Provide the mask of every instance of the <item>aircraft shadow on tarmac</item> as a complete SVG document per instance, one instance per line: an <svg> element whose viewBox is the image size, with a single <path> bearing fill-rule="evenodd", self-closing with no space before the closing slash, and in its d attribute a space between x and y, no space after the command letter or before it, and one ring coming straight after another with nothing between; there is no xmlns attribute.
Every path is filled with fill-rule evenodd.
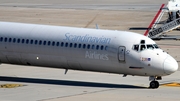
<svg viewBox="0 0 180 101"><path fill-rule="evenodd" d="M56 85L74 86L85 87L95 87L110 88L122 88L137 89L149 89L146 87L132 85L120 84L101 83L95 82L76 81L66 80L56 80L48 79L34 78L30 78L18 77L14 77L0 76L0 81L18 82L27 83L45 84Z"/></svg>

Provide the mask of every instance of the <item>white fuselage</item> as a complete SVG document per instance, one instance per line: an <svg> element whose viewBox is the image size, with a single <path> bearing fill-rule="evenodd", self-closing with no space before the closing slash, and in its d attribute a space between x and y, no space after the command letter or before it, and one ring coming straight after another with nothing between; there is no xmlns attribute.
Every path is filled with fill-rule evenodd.
<svg viewBox="0 0 180 101"><path fill-rule="evenodd" d="M130 32L120 31L115 31L95 29L76 28L70 27L51 26L45 25L28 24L16 23L4 22L0 22L0 63L6 63L24 65L60 68L69 69L89 71L112 73L145 76L161 76L168 75L176 71L178 68L177 62L169 55L165 52L157 47L156 46L154 41L142 35ZM136 45L139 48L135 48Z"/></svg>
<svg viewBox="0 0 180 101"><path fill-rule="evenodd" d="M168 5L167 6L169 11L176 11L180 10L180 0L169 0L168 3Z"/></svg>

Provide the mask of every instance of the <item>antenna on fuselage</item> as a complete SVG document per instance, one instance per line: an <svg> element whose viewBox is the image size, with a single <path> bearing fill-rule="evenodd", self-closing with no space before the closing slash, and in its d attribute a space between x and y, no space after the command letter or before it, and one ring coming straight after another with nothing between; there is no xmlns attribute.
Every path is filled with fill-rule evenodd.
<svg viewBox="0 0 180 101"><path fill-rule="evenodd" d="M65 69L65 74L67 74L68 70L69 69Z"/></svg>
<svg viewBox="0 0 180 101"><path fill-rule="evenodd" d="M96 29L99 29L98 24L96 24Z"/></svg>
<svg viewBox="0 0 180 101"><path fill-rule="evenodd" d="M145 40L141 40L140 43L141 44L145 44Z"/></svg>

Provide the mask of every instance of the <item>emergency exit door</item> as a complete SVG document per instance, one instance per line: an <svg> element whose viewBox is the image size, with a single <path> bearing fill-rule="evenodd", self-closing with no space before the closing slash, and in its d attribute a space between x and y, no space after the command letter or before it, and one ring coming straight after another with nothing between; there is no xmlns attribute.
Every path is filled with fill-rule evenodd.
<svg viewBox="0 0 180 101"><path fill-rule="evenodd" d="M124 46L120 46L118 50L118 58L119 62L125 62L125 52L126 48Z"/></svg>

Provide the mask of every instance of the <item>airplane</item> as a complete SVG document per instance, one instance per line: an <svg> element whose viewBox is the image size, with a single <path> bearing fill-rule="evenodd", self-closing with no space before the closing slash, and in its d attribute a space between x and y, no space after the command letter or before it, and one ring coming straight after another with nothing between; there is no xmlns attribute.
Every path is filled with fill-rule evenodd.
<svg viewBox="0 0 180 101"><path fill-rule="evenodd" d="M175 29L178 30L180 29L180 0L169 0L167 5L165 8L165 4L162 4L159 10L153 19L149 26L146 30L144 34L144 35L149 37L154 40L167 39L174 39L176 40L180 38L176 36L168 36L166 33L170 32ZM161 20L165 12L167 12L167 16L168 18L162 21Z"/></svg>
<svg viewBox="0 0 180 101"><path fill-rule="evenodd" d="M157 44L151 39L146 36L137 33L124 31L95 29L81 28L58 26L42 25L36 24L32 24L12 22L0 22L0 63L15 64L20 65L35 66L65 69L65 75L69 69L75 70L88 71L98 72L119 74L123 74L124 77L128 75L149 77L150 82L149 87L155 89L159 87L159 82L156 80L161 80L162 76L166 76L171 74L178 70L178 64L176 60L166 52L159 48Z"/></svg>
<svg viewBox="0 0 180 101"><path fill-rule="evenodd" d="M168 16L167 23L175 20L179 18L180 18L180 0L169 0L168 4L167 5ZM179 26L178 25L178 27L179 27Z"/></svg>
<svg viewBox="0 0 180 101"><path fill-rule="evenodd" d="M169 0L168 3L167 7L169 11L176 11L180 10L180 0Z"/></svg>

